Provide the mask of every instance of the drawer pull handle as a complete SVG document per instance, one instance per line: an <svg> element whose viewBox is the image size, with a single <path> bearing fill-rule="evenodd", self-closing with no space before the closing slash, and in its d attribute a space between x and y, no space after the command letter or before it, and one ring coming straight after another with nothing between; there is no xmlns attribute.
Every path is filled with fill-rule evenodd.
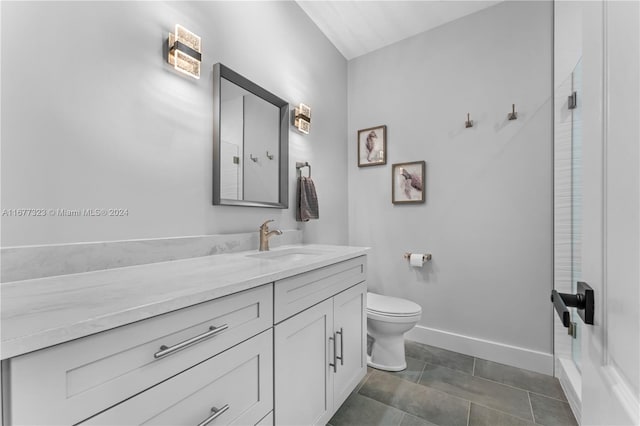
<svg viewBox="0 0 640 426"><path fill-rule="evenodd" d="M197 425L200 426L206 426L217 418L229 409L229 404L225 404L222 408L218 409L215 407L212 408L211 411L213 414L208 417Z"/></svg>
<svg viewBox="0 0 640 426"><path fill-rule="evenodd" d="M340 360L340 364L343 365L344 365L344 344L343 333L343 329L341 326L340 331L336 332L336 334L340 334L340 348L341 350L339 358L338 355L336 358Z"/></svg>
<svg viewBox="0 0 640 426"><path fill-rule="evenodd" d="M333 341L333 363L329 363L329 367L333 367L334 373L337 373L337 351L335 333L334 333L332 337L329 337L329 341Z"/></svg>
<svg viewBox="0 0 640 426"><path fill-rule="evenodd" d="M170 347L163 345L161 346L159 351L154 354L154 358L157 359L168 355L189 346L211 337L227 329L229 324L225 324L218 327L211 326L208 331L204 333L179 343Z"/></svg>

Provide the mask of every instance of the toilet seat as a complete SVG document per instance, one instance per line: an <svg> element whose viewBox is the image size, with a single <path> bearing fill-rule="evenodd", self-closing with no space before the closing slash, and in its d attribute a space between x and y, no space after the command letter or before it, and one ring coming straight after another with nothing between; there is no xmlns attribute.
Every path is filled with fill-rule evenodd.
<svg viewBox="0 0 640 426"><path fill-rule="evenodd" d="M367 292L367 312L378 316L389 317L414 317L421 314L422 309L419 305L409 300Z"/></svg>
<svg viewBox="0 0 640 426"><path fill-rule="evenodd" d="M417 313L413 315L404 315L402 316L383 314L371 311L367 311L367 319L371 320L375 320L385 322L390 324L397 323L402 323L406 324L413 323L417 323L421 317L421 313Z"/></svg>

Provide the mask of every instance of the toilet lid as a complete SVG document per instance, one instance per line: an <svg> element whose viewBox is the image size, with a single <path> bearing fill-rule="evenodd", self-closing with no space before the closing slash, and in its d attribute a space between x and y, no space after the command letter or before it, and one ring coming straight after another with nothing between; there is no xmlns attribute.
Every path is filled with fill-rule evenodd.
<svg viewBox="0 0 640 426"><path fill-rule="evenodd" d="M417 314L421 312L421 306L409 300L367 292L367 310L369 311L391 316L408 316Z"/></svg>

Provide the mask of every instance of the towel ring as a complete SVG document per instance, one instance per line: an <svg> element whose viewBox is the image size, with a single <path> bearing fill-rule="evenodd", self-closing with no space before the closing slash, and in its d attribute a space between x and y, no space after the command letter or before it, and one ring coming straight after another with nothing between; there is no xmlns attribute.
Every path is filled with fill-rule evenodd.
<svg viewBox="0 0 640 426"><path fill-rule="evenodd" d="M309 163L307 162L296 162L296 168L298 172L300 177L302 177L302 173L301 169L305 167L308 167L309 171L308 178L311 178L311 167Z"/></svg>

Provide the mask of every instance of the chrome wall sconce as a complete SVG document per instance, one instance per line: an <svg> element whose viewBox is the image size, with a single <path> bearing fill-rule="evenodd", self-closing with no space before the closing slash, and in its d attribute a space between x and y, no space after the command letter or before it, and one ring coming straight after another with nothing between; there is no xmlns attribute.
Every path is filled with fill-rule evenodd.
<svg viewBox="0 0 640 426"><path fill-rule="evenodd" d="M201 50L201 38L180 25L176 24L175 29L175 33L170 33L168 39L168 62L178 71L198 79L200 78Z"/></svg>
<svg viewBox="0 0 640 426"><path fill-rule="evenodd" d="M294 125L301 133L309 134L310 130L311 115L311 111L310 107L304 104L300 103L298 107L295 107L294 112Z"/></svg>

